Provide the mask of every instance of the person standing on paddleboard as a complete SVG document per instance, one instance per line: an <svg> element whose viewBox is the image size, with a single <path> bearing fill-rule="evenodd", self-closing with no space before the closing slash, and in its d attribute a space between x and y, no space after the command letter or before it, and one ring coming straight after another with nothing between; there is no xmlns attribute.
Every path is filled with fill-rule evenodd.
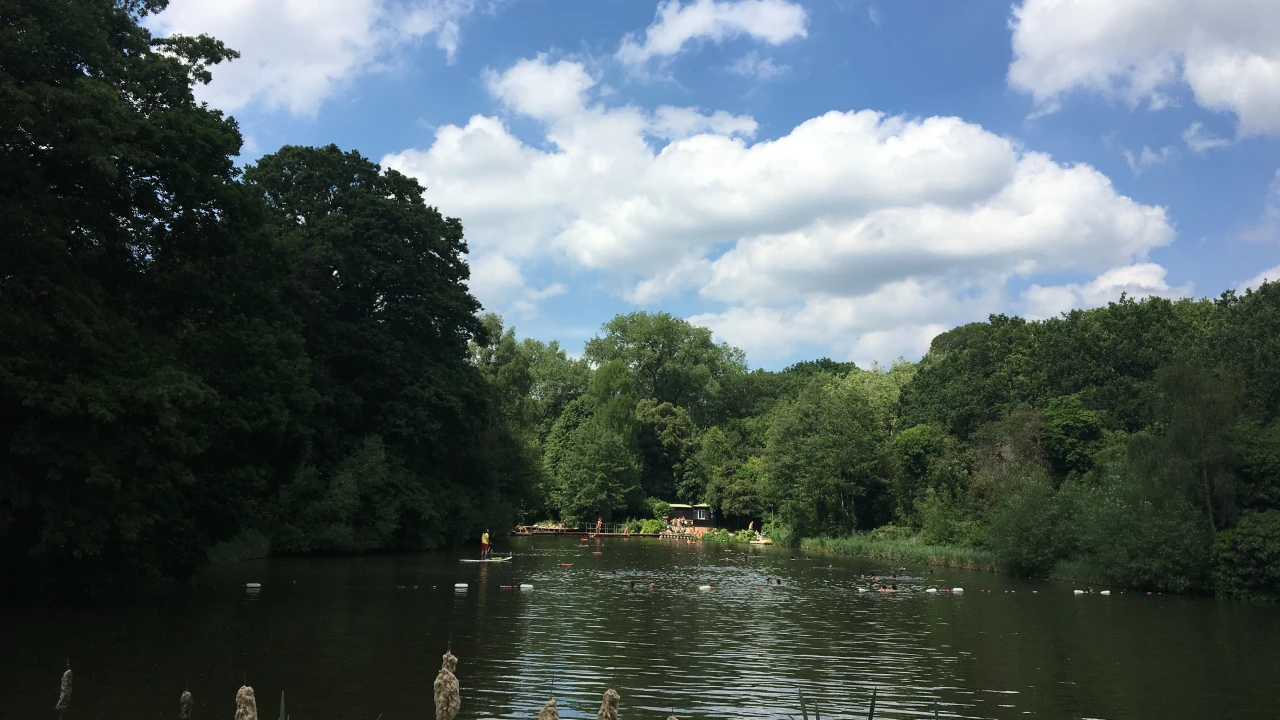
<svg viewBox="0 0 1280 720"><path fill-rule="evenodd" d="M489 556L490 540L488 528L482 534L481 543L482 549L481 560L486 560Z"/></svg>

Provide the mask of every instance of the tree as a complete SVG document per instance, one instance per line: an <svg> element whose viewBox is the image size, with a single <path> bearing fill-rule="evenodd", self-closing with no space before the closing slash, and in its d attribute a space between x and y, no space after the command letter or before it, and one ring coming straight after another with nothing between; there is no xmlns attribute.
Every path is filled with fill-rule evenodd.
<svg viewBox="0 0 1280 720"><path fill-rule="evenodd" d="M668 314L636 312L618 316L604 325L604 334L587 342L585 352L587 360L600 365L618 360L633 373L638 395L688 409L697 422L703 420L721 384L729 376L746 372L743 352L724 344L715 344L710 331Z"/></svg>
<svg viewBox="0 0 1280 720"><path fill-rule="evenodd" d="M262 227L262 205L236 181L240 135L235 122L193 100L192 83L209 81L208 66L235 55L210 37L153 39L140 20L165 6L160 0L10 2L0 14L0 204L6 235L0 246L0 334L0 436L0 583L30 592L73 586L78 593L130 588L186 576L203 561L210 543L229 538L244 521L245 498L290 469L306 433L297 421L314 400L306 381L307 362L294 320L277 297L285 261Z"/></svg>
<svg viewBox="0 0 1280 720"><path fill-rule="evenodd" d="M687 461L696 448L695 430L689 414L682 408L645 398L636 405L635 413L637 422L637 444L643 467L641 484L646 497L672 498L681 484Z"/></svg>
<svg viewBox="0 0 1280 720"><path fill-rule="evenodd" d="M587 389L591 380L591 370L585 359L570 359L555 340L545 344L527 337L523 342L523 349L530 362L529 370L532 381L528 402L537 434L540 440L544 441L552 425L568 403L581 396Z"/></svg>
<svg viewBox="0 0 1280 720"><path fill-rule="evenodd" d="M551 485L550 502L559 512L562 521L571 526L587 522L593 517L612 517L615 510L637 502L640 498L640 464L626 439L600 418L583 412L586 407L570 405L552 432L546 457L546 467Z"/></svg>
<svg viewBox="0 0 1280 720"><path fill-rule="evenodd" d="M520 426L528 380L512 338L490 340L476 314L479 305L466 289L467 270L461 222L444 217L423 202L423 187L395 171L384 172L357 153L328 148L285 147L246 171L246 183L267 202L279 240L293 255L290 301L301 320L313 368L313 384L322 399L312 420L317 443L310 462L324 485L337 482L336 468L370 438L377 436L413 481L405 486L396 546L408 549L433 547L472 535L480 526L513 521L524 503L536 468ZM484 365L491 374L489 384L475 362L468 362L472 340L476 346L505 359ZM495 424L490 404L503 419ZM299 512L284 505L281 512Z"/></svg>
<svg viewBox="0 0 1280 720"><path fill-rule="evenodd" d="M770 501L787 523L803 534L844 534L858 526L860 499L880 489L882 464L880 450L885 438L869 400L858 388L842 385L829 375L815 375L794 401L781 404L774 410L763 457Z"/></svg>
<svg viewBox="0 0 1280 720"><path fill-rule="evenodd" d="M1156 376L1163 396L1155 404L1155 412L1160 424L1160 435L1139 447L1146 461L1154 470L1181 478L1185 486L1201 505L1212 532L1233 519L1239 487L1231 463L1231 431L1239 404L1238 394L1233 386L1202 369L1177 361L1161 369Z"/></svg>

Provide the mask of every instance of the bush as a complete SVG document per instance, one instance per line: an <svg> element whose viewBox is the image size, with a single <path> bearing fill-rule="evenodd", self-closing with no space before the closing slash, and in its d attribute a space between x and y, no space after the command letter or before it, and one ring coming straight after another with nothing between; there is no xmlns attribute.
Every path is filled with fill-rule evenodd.
<svg viewBox="0 0 1280 720"><path fill-rule="evenodd" d="M910 540L916 536L917 531L910 527L901 525L887 524L864 533L867 538L876 541L889 541Z"/></svg>
<svg viewBox="0 0 1280 720"><path fill-rule="evenodd" d="M1217 593L1229 597L1280 600L1280 510L1270 510L1263 512L1246 512L1235 527L1218 533L1213 545L1213 583Z"/></svg>
<svg viewBox="0 0 1280 720"><path fill-rule="evenodd" d="M940 493L933 488L928 488L917 503L918 514L922 525L922 533L926 542L931 544L975 547L980 544L982 534L980 525L967 515L959 503L953 500L951 493L944 488Z"/></svg>
<svg viewBox="0 0 1280 720"><path fill-rule="evenodd" d="M762 527L762 534L776 544L785 547L797 547L800 542L800 536L792 526L784 522L777 520L767 520Z"/></svg>
<svg viewBox="0 0 1280 720"><path fill-rule="evenodd" d="M1046 576L1057 562L1069 556L1076 544L1049 478L1041 471L1028 471L1013 482L1011 490L993 511L990 525L987 530L987 543L1005 570L1013 574Z"/></svg>
<svg viewBox="0 0 1280 720"><path fill-rule="evenodd" d="M650 512L652 518L660 520L670 514L670 503L657 498L650 497L646 500L646 504Z"/></svg>
<svg viewBox="0 0 1280 720"><path fill-rule="evenodd" d="M239 533L229 541L215 544L208 552L208 559L211 564L221 564L237 562L250 559L258 559L268 557L270 553L270 545L268 539L263 533L253 530L246 530Z"/></svg>
<svg viewBox="0 0 1280 720"><path fill-rule="evenodd" d="M1203 586L1210 559L1211 537L1206 519L1186 498L1181 488L1159 476L1147 475L1125 462L1100 468L1081 483L1072 483L1065 487L1064 496L1073 497L1080 529L1080 548L1083 559L1106 576L1109 582L1126 587L1184 592Z"/></svg>
<svg viewBox="0 0 1280 720"><path fill-rule="evenodd" d="M717 528L708 530L701 535L701 539L706 542L722 542L726 543L731 541L730 533L726 529Z"/></svg>
<svg viewBox="0 0 1280 720"><path fill-rule="evenodd" d="M642 531L643 524L641 520L628 519L624 524L627 532L631 534L636 534Z"/></svg>
<svg viewBox="0 0 1280 720"><path fill-rule="evenodd" d="M658 519L647 519L642 521L641 520L639 532L643 534L656 534L662 532L666 527L662 520Z"/></svg>

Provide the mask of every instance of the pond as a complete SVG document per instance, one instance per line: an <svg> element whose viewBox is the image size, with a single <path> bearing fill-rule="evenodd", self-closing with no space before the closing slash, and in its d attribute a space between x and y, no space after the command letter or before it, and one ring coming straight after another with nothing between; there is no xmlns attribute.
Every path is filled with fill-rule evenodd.
<svg viewBox="0 0 1280 720"><path fill-rule="evenodd" d="M282 690L296 720L433 719L432 684L447 646L458 656L463 702L459 720L486 717L532 718L553 692L564 718L593 717L606 686L619 690L622 718L801 718L799 694L825 718L864 717L874 689L878 719L933 716L977 718L1280 718L1280 607L1136 592L1078 596L1072 584L1021 580L983 573L910 567L902 586L965 589L958 593L857 593L861 575L891 573L888 564L856 558L811 556L783 549L621 538L582 542L577 537L500 539L497 550L516 554L509 564L459 563L459 554L253 561L213 568L197 577L194 592L180 601L124 607L11 609L0 615L0 718L51 718L66 657L76 671L72 706L64 720L130 720L177 717L177 700L185 684L195 697L194 720L233 717L234 693L244 679L255 688L263 720L276 717Z"/></svg>

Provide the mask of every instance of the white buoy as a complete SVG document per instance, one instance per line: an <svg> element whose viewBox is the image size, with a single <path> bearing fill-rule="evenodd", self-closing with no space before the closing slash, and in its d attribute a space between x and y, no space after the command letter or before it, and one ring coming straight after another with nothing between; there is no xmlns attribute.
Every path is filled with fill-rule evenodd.
<svg viewBox="0 0 1280 720"><path fill-rule="evenodd" d="M1075 589L1074 591L1073 589L1073 594L1078 595L1083 595L1084 591L1079 589Z"/></svg>
<svg viewBox="0 0 1280 720"><path fill-rule="evenodd" d="M532 590L534 586L531 584L521 584L520 587L521 590Z"/></svg>
<svg viewBox="0 0 1280 720"><path fill-rule="evenodd" d="M251 589L257 589L261 588L261 584L256 582L249 582L251 583L246 583L244 587Z"/></svg>
<svg viewBox="0 0 1280 720"><path fill-rule="evenodd" d="M952 589L952 593L963 593L965 589L957 587Z"/></svg>
<svg viewBox="0 0 1280 720"><path fill-rule="evenodd" d="M935 588L927 588L925 592L931 594L935 594L939 591Z"/></svg>
<svg viewBox="0 0 1280 720"><path fill-rule="evenodd" d="M1108 596L1112 593L1111 592L1110 590L1104 590L1099 592L1100 595Z"/></svg>
<svg viewBox="0 0 1280 720"><path fill-rule="evenodd" d="M465 589L468 587L467 583L457 583L454 585L455 589Z"/></svg>
<svg viewBox="0 0 1280 720"><path fill-rule="evenodd" d="M705 586L699 586L698 590L703 591L709 591L713 589L712 586L708 585L703 585Z"/></svg>
<svg viewBox="0 0 1280 720"><path fill-rule="evenodd" d="M866 592L866 588L860 587L858 587L857 590L858 593L864 593Z"/></svg>

